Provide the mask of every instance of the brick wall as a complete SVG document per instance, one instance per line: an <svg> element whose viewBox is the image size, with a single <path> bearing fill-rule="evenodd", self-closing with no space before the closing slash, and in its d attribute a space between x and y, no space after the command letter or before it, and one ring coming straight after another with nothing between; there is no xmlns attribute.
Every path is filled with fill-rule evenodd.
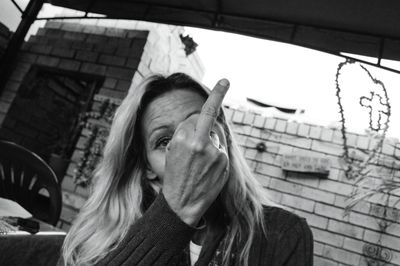
<svg viewBox="0 0 400 266"><path fill-rule="evenodd" d="M130 21L123 24L115 25L116 21L98 21L95 26L91 23L70 23L53 21L46 23L45 27L39 29L23 46L19 54L16 68L5 87L4 91L0 98L0 136L23 144L35 143L35 134L18 134L19 121L12 123L4 122L20 90L33 67L50 69L61 73L67 73L85 77L89 76L101 80L99 88L93 98L93 110L96 111L105 99L118 105L133 83L137 83L152 71L167 73L178 71L182 71L201 79L204 71L198 58L194 55L189 58L184 55L183 47L178 34L184 30L180 28L150 23L139 23ZM72 179L74 171L81 156L83 147L89 133L83 130L78 142L66 175L62 183L64 204L58 226L64 229L68 229L72 220L86 199L88 193L87 189L75 185ZM108 24L113 23L114 27ZM195 69L194 65L199 65Z"/></svg>
<svg viewBox="0 0 400 266"><path fill-rule="evenodd" d="M132 87L134 87L141 82L143 78L152 73L156 73L167 74L177 72L183 72L188 74L198 80L202 80L205 70L201 61L196 52L187 57L184 51L184 46L181 41L179 35L184 33L184 28L179 26L174 26L141 21L123 20L80 20L81 24L89 23L95 25L99 25L109 27L142 30L148 31L149 33L146 43L144 47L142 56L132 81ZM72 16L75 13L71 11L64 11L66 12L59 14Z"/></svg>
<svg viewBox="0 0 400 266"><path fill-rule="evenodd" d="M61 73L67 73L86 77L90 76L101 80L98 90L93 99L95 108L102 99L111 99L116 102L124 97L129 89L134 75L138 68L148 36L148 31L130 29L112 28L74 23L48 22L45 27L38 30L23 46L18 56L16 68L13 72L0 99L0 136L20 143L35 143L35 137L31 134L17 134L18 123L4 123L18 93L24 81L33 67L39 68L43 67ZM68 168L68 172L62 184L64 205L62 210L61 219L59 226L67 229L72 219L86 198L88 192L72 183L71 173L82 153L79 146L87 136L85 130L78 142L78 146L72 157L72 162Z"/></svg>
<svg viewBox="0 0 400 266"><path fill-rule="evenodd" d="M96 80L91 80L87 81L67 76L67 72L58 73L54 72L50 68L36 67L32 67L28 74L26 75L10 108L3 122L0 130L0 134L4 137L3 130L7 130L12 131L12 135L7 133L7 138L33 151L46 160L49 158L52 153L70 157L69 153L73 151L75 138L71 137L73 135L72 129L80 114L92 100L90 96L95 89ZM60 173L60 178L65 173ZM29 107L29 113L25 110Z"/></svg>
<svg viewBox="0 0 400 266"><path fill-rule="evenodd" d="M179 35L184 33L184 27L178 26L154 23L142 21L115 19L117 20L103 19L77 19L68 21L82 25L105 27L111 29L123 29L148 31L149 33L142 57L137 71L133 79L132 86L137 85L144 77L152 72L165 74L177 72L184 72L199 80L203 79L205 68L196 52L186 57L184 50L184 46L181 41ZM81 12L69 9L58 8L55 15L53 10L51 15L60 16L82 16ZM40 27L40 22L36 22L31 29L33 33L37 27ZM44 8L38 16L49 16ZM101 34L96 30L91 30L89 26L84 32L94 32Z"/></svg>
<svg viewBox="0 0 400 266"><path fill-rule="evenodd" d="M284 206L301 216L306 218L314 234L314 243L315 265L367 265L366 258L362 256L365 243L376 244L381 236L381 246L392 252L391 265L400 265L400 209L390 208L386 219L382 219L383 210L383 200L379 195L361 203L354 208L350 215L343 217L346 200L354 188L354 181L350 181L345 177L341 157L343 153L341 131L314 125L297 123L270 117L264 117L253 113L227 108L227 114L248 163L272 200ZM329 158L331 162L330 174L325 178L320 178L301 173L288 172L281 170L282 155L302 151L312 155ZM397 140L387 139L384 144L381 157L375 166L375 175L378 180L380 174L388 174L389 168L397 168L395 180L399 181L400 175L400 162L392 159L394 155L400 155L400 144ZM374 142L364 135L348 134L350 148L365 150L370 149ZM389 223L386 233L380 235L378 221L385 221ZM256 145L261 142L266 145L266 152L257 152ZM392 194L389 199L392 206L400 197ZM369 264L373 265L385 265L383 264Z"/></svg>
<svg viewBox="0 0 400 266"><path fill-rule="evenodd" d="M101 86L93 98L92 111L98 111L103 101L107 100L114 104L119 105L129 89L135 85L152 72L163 73L168 73L180 71L201 79L204 73L204 68L196 54L186 57L178 34L183 33L183 28L136 21L91 20L89 21L61 22L53 21L46 24L44 28L40 28L24 45L19 57L17 67L6 86L5 95L10 95L6 98L0 98L5 103L0 111L0 115L6 116L25 78L33 66L46 67L68 73L83 74L102 79ZM73 176L81 158L90 135L89 130L83 130L81 135L77 142L76 149L72 156L71 161L62 182L63 208L58 226L65 230L69 229L72 221L88 196L88 189L74 183ZM0 136L23 143L23 139L33 136L17 136L14 125L0 123Z"/></svg>
<svg viewBox="0 0 400 266"><path fill-rule="evenodd" d="M82 25L70 23L48 22L45 28L40 29L36 35L30 37L29 41L24 44L18 58L17 66L10 78L0 99L1 106L0 115L4 117L7 113L24 79L32 66L47 67L61 72L66 71L84 75L92 75L97 77L104 78L104 82L98 93L100 95L118 98L123 98L129 89L132 78L138 67L148 32L143 31L131 30L111 30L104 27L99 27L87 25ZM13 137L12 128L2 128L3 137ZM91 32L97 32L100 34L90 33L84 33L88 31Z"/></svg>

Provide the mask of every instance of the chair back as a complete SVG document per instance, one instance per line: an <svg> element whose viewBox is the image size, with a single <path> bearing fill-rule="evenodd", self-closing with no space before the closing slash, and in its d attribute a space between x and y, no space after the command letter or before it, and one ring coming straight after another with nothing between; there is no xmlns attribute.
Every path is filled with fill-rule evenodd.
<svg viewBox="0 0 400 266"><path fill-rule="evenodd" d="M23 207L31 213L36 218L51 224L55 226L59 220L62 204L61 189L56 176L54 172L45 161L36 154L17 144L9 141L0 140L0 197L7 198L19 203Z"/></svg>

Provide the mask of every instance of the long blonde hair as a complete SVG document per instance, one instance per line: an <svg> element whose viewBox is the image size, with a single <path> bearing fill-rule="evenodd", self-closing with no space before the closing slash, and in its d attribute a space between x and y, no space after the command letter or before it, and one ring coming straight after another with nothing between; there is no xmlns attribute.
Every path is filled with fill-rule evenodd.
<svg viewBox="0 0 400 266"><path fill-rule="evenodd" d="M159 75L154 75L147 78L136 88L132 89L117 110L112 124L102 160L94 172L92 192L86 203L81 209L64 242L63 249L63 258L66 265L88 265L97 263L108 253L119 245L127 233L131 225L142 216L155 197L155 192L148 183L146 176L146 162L140 134L140 125L139 120L147 104L158 95L176 89L191 89L207 97L210 91L185 74L177 73L166 77ZM274 204L264 197L261 187L253 176L241 154L222 111L218 117L224 126L228 141L228 154L230 161L230 176L224 190L225 193L221 194L223 207L229 217L228 246L224 258L225 266L229 263L229 255L236 239L240 239L243 244L239 255L240 265L247 265L251 244L253 240L255 229L263 226L263 204Z"/></svg>

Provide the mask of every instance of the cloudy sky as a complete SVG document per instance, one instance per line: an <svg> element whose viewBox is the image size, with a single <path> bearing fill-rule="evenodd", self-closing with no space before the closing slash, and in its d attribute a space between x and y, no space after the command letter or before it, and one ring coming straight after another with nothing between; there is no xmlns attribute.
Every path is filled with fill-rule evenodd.
<svg viewBox="0 0 400 266"><path fill-rule="evenodd" d="M339 118L337 100L335 93L335 76L338 63L343 62L343 58L292 45L226 33L192 28L186 28L186 32L199 44L197 51L204 64L206 71L203 83L212 88L216 81L223 77L229 78L231 84L231 88L227 96L227 101L233 104L240 105L246 105L246 97L250 97L266 103L280 106L304 109L305 113L301 120L315 124L326 125L336 125ZM363 132L368 126L368 109L359 105L359 97L368 96L370 90L377 91L382 89L375 86L358 64L343 69L340 84L343 91L343 100L349 127L352 131ZM383 82L387 89L392 109L389 136L398 138L400 134L400 106L398 102L400 98L400 75L374 67L366 66L372 75ZM2 0L0 6L0 20L13 30L19 22L19 14L9 0ZM24 6L27 0L16 1Z"/></svg>

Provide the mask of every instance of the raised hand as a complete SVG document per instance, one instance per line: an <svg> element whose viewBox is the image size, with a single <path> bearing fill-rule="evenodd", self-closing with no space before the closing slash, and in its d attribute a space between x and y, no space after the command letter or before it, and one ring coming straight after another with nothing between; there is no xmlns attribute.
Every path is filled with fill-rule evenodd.
<svg viewBox="0 0 400 266"><path fill-rule="evenodd" d="M225 147L219 144L218 138L212 130L214 125L223 100L229 87L229 82L225 79L221 79L217 84L212 91L202 108L200 115L193 115L179 124L167 148L166 155L165 175L162 188L164 196L170 206L179 217L186 223L193 226L197 223L210 206L215 200L227 181L228 176L229 162Z"/></svg>

